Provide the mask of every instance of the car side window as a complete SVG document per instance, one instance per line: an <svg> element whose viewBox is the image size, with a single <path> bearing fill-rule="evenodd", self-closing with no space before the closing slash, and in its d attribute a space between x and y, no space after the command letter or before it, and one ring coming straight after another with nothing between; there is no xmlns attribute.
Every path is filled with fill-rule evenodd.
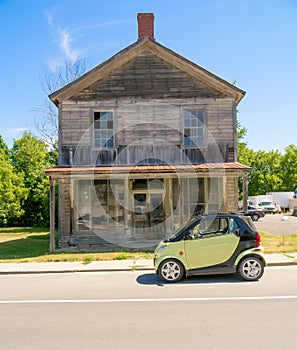
<svg viewBox="0 0 297 350"><path fill-rule="evenodd" d="M199 231L203 238L204 237L211 237L220 235L225 234L228 232L228 220L224 218L214 218L216 219L211 219L201 220L199 227Z"/></svg>
<svg viewBox="0 0 297 350"><path fill-rule="evenodd" d="M239 228L239 227L235 219L233 218L229 218L229 233L234 233L238 232Z"/></svg>

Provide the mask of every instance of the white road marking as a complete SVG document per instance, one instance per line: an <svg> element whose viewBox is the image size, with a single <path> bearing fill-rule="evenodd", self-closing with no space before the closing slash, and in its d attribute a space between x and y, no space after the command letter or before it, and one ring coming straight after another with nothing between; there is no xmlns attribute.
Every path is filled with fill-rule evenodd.
<svg viewBox="0 0 297 350"><path fill-rule="evenodd" d="M147 302L182 302L187 301L191 302L196 301L198 302L203 301L221 301L254 300L282 300L297 299L297 295L290 295L286 296L261 296L233 297L212 297L190 298L162 298L148 299L144 298L138 299L102 299L70 300L49 300L4 300L0 300L0 304L38 304L65 303L124 303Z"/></svg>

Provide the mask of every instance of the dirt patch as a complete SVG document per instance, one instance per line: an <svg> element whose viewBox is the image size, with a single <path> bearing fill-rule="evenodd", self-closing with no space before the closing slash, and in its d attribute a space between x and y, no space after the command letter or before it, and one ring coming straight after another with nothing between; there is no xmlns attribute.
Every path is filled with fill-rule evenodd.
<svg viewBox="0 0 297 350"><path fill-rule="evenodd" d="M297 234L297 217L291 215L275 214L268 214L263 218L259 219L259 221L255 222L254 223L256 227L259 231L263 231L269 234L280 235L286 235Z"/></svg>

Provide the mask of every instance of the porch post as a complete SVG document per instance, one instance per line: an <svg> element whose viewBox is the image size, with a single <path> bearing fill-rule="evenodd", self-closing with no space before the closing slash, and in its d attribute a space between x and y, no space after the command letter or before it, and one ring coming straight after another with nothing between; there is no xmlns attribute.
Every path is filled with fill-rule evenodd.
<svg viewBox="0 0 297 350"><path fill-rule="evenodd" d="M184 178L182 177L183 178L179 178L180 193L179 194L179 223L181 227L184 223L184 186Z"/></svg>
<svg viewBox="0 0 297 350"><path fill-rule="evenodd" d="M243 211L247 211L248 192L248 181L247 174L244 174L242 177L242 182L243 198Z"/></svg>
<svg viewBox="0 0 297 350"><path fill-rule="evenodd" d="M51 176L49 177L50 183L50 251L52 254L55 250L55 181Z"/></svg>

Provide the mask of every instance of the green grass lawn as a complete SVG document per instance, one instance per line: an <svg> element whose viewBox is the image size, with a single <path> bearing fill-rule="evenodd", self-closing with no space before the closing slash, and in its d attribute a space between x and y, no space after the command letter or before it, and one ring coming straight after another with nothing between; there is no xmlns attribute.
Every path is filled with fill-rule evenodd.
<svg viewBox="0 0 297 350"><path fill-rule="evenodd" d="M260 231L262 243L265 249L264 252L267 253L288 253L297 252L297 236L296 234L288 235L271 235Z"/></svg>
<svg viewBox="0 0 297 350"><path fill-rule="evenodd" d="M42 228L36 228L16 227L14 228L0 228L0 262L44 262L67 261L81 261L86 264L92 261L103 260L121 260L130 259L134 260L141 259L149 259L153 257L153 253L143 252L129 252L123 251L100 253L57 253L51 254L49 251L50 237L49 230Z"/></svg>
<svg viewBox="0 0 297 350"><path fill-rule="evenodd" d="M45 255L49 253L49 233L47 229L39 228L33 228L16 227L12 228L0 228L0 260L17 259L31 258L40 256Z"/></svg>
<svg viewBox="0 0 297 350"><path fill-rule="evenodd" d="M149 259L153 257L153 253L143 252L128 252L124 251L118 252L96 253L57 253L51 254L49 251L49 230L42 228L36 228L16 227L14 228L0 228L0 262L43 262L66 261L81 261L86 264L92 261L103 260L119 260L130 259L134 260L141 259ZM297 235L280 236L270 235L265 233L261 233L262 243L265 249L265 253L288 253L297 252Z"/></svg>

